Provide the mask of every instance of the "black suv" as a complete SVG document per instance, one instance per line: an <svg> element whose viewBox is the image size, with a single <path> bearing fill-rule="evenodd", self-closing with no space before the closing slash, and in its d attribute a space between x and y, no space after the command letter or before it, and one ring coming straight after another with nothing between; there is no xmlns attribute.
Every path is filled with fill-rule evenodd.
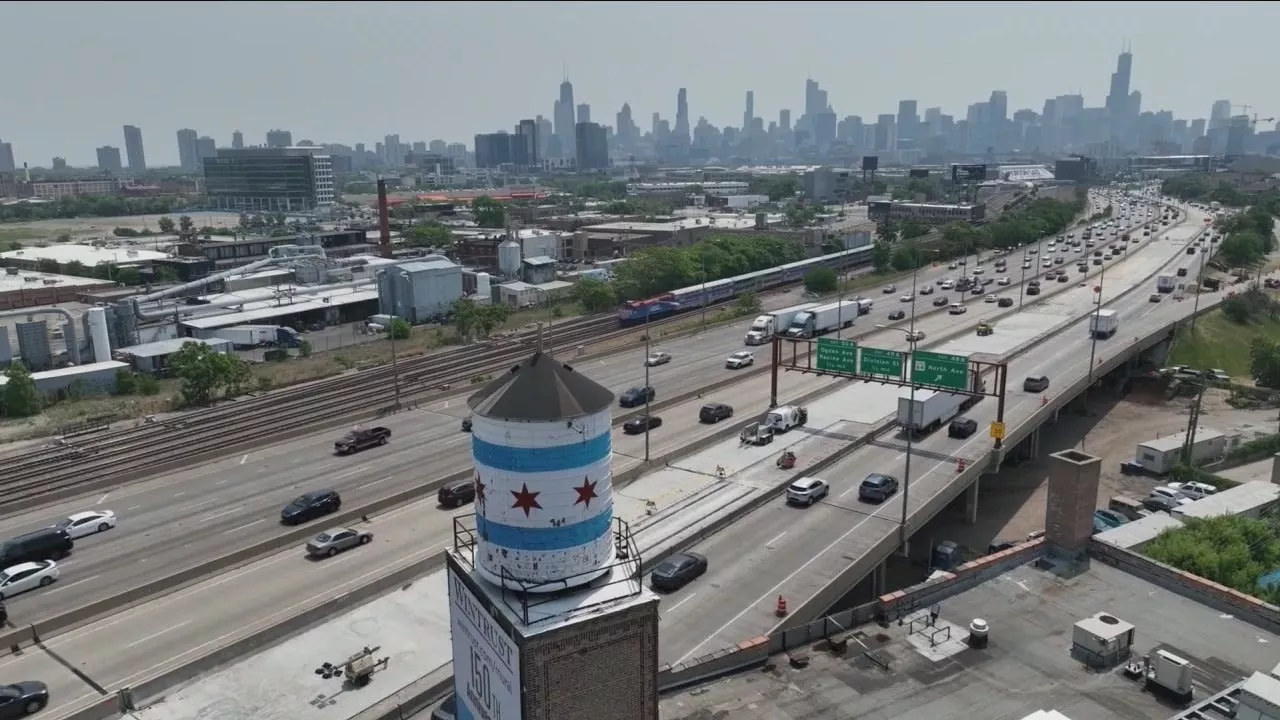
<svg viewBox="0 0 1280 720"><path fill-rule="evenodd" d="M340 494L334 490L321 490L306 493L298 497L283 508L281 512L281 523L288 525L300 524L339 511L341 504Z"/></svg>
<svg viewBox="0 0 1280 720"><path fill-rule="evenodd" d="M438 490L437 498L440 505L447 508L455 508L474 501L476 495L474 482L468 479L449 482Z"/></svg>
<svg viewBox="0 0 1280 720"><path fill-rule="evenodd" d="M651 387L633 387L623 392L619 398L619 403L622 408L633 408L653 401L656 396L655 390Z"/></svg>
<svg viewBox="0 0 1280 720"><path fill-rule="evenodd" d="M977 430L977 424L975 420L964 417L957 417L951 421L948 430L948 436L952 438L967 438L974 434Z"/></svg>
<svg viewBox="0 0 1280 720"><path fill-rule="evenodd" d="M74 543L69 534L64 530L56 528L45 528L14 537L0 545L0 567L7 567L23 563L65 558L73 551Z"/></svg>
<svg viewBox="0 0 1280 720"><path fill-rule="evenodd" d="M703 405L699 411L699 421L703 423L713 424L725 419L732 417L734 411L732 407L726 404L720 403L709 403Z"/></svg>
<svg viewBox="0 0 1280 720"><path fill-rule="evenodd" d="M1024 379L1024 392L1043 392L1048 389L1050 382L1048 376L1030 376Z"/></svg>

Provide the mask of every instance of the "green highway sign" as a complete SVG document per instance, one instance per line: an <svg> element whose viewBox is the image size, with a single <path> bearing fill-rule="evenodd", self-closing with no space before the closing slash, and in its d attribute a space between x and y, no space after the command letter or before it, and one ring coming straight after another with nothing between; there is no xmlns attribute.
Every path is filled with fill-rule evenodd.
<svg viewBox="0 0 1280 720"><path fill-rule="evenodd" d="M969 385L968 359L966 357L922 351L916 351L912 357L912 381L957 390L967 390Z"/></svg>
<svg viewBox="0 0 1280 720"><path fill-rule="evenodd" d="M855 341L832 338L819 338L817 342L816 357L816 369L825 372L856 374L856 362L857 346Z"/></svg>
<svg viewBox="0 0 1280 720"><path fill-rule="evenodd" d="M898 378L902 378L903 372L903 362L904 354L897 351L863 347L860 353L858 367L858 374L884 376Z"/></svg>

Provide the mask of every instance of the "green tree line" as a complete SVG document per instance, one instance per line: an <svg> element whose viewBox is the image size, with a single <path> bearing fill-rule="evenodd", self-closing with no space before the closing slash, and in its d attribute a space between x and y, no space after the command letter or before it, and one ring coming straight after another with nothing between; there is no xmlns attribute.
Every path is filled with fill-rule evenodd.
<svg viewBox="0 0 1280 720"><path fill-rule="evenodd" d="M168 196L158 197L84 196L83 197L65 198L43 203L24 203L0 204L0 222L20 222L36 220L124 216L171 213L188 208L187 198Z"/></svg>
<svg viewBox="0 0 1280 720"><path fill-rule="evenodd" d="M1261 519L1236 516L1224 516L1208 518L1186 518L1183 527L1163 533L1143 548L1145 554L1155 560L1274 604L1280 603L1280 585L1262 586L1259 582L1264 576L1280 567L1280 521L1273 513Z"/></svg>
<svg viewBox="0 0 1280 720"><path fill-rule="evenodd" d="M1274 206L1269 209L1265 203L1251 206L1246 210L1219 222L1215 225L1224 235L1223 239L1219 242L1215 259L1217 263L1228 268L1251 269L1261 264L1269 254L1276 249L1274 212L1280 210L1280 206Z"/></svg>
<svg viewBox="0 0 1280 720"><path fill-rule="evenodd" d="M616 299L641 299L702 282L711 282L804 259L804 249L797 243L772 237L715 236L687 247L656 247L636 251L617 267L612 285Z"/></svg>

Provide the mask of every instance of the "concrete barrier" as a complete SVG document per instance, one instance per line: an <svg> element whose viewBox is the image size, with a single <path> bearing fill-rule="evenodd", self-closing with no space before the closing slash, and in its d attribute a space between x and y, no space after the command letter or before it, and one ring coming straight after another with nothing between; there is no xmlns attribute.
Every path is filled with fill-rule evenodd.
<svg viewBox="0 0 1280 720"><path fill-rule="evenodd" d="M1088 548L1088 555L1092 558L1195 601L1212 607L1271 633L1280 633L1280 608L1248 595L1193 574L1186 572L1131 551L1091 538Z"/></svg>
<svg viewBox="0 0 1280 720"><path fill-rule="evenodd" d="M1037 538L999 552L989 554L961 565L935 578L904 589L880 596L877 600L876 618L882 622L894 620L920 608L926 608L983 583L1012 569L1039 559L1045 553L1045 542L1043 538Z"/></svg>
<svg viewBox="0 0 1280 720"><path fill-rule="evenodd" d="M451 661L435 671L408 684L391 695L353 717L349 720L405 720L423 712L450 693L453 687L453 671Z"/></svg>
<svg viewBox="0 0 1280 720"><path fill-rule="evenodd" d="M695 658L688 662L675 665L665 665L659 668L658 677L659 692L670 692L692 684L712 679L748 668L765 664L769 658L769 639L764 635L746 641L732 647Z"/></svg>

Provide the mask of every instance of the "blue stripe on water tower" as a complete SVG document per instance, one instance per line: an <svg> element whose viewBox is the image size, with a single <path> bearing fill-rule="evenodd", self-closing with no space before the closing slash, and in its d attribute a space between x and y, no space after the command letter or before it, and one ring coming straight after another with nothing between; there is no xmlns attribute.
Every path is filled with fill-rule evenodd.
<svg viewBox="0 0 1280 720"><path fill-rule="evenodd" d="M610 531L612 512L610 508L585 521L556 527L527 527L507 525L488 520L482 515L476 514L477 533L485 541L506 549L539 552L563 550L592 544Z"/></svg>
<svg viewBox="0 0 1280 720"><path fill-rule="evenodd" d="M590 466L608 457L611 451L611 435L606 433L595 438L566 445L541 448L526 447L520 448L490 443L473 436L472 441L472 453L476 463L496 470L519 473L562 472Z"/></svg>

